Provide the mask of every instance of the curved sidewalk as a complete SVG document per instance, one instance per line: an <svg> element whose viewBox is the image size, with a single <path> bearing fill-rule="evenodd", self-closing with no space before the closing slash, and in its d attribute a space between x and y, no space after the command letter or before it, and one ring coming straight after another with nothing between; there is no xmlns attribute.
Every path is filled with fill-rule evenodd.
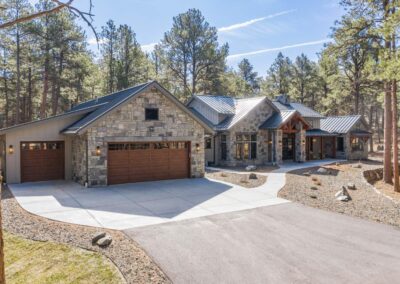
<svg viewBox="0 0 400 284"><path fill-rule="evenodd" d="M256 173L259 175L268 176L266 183L258 187L253 189L270 195L273 197L277 197L280 190L285 186L286 182L286 173L296 170L327 165L337 162L342 162L346 160L328 159L323 160L311 161L303 163L297 163L293 162L281 164L280 168L267 173ZM244 171L232 170L215 167L208 167L206 169L223 171L232 173L243 174L248 174L250 171Z"/></svg>

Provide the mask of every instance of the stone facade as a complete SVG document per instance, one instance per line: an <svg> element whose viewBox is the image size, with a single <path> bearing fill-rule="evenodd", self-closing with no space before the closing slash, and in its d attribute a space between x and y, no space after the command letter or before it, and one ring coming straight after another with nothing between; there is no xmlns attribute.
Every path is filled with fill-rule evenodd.
<svg viewBox="0 0 400 284"><path fill-rule="evenodd" d="M279 130L279 129L275 131L275 161L277 164L281 164L283 159L282 152L283 145L282 142L283 134L282 130Z"/></svg>
<svg viewBox="0 0 400 284"><path fill-rule="evenodd" d="M87 157L86 153L87 141L87 133L79 136L78 135L73 137L72 140L72 180L84 185L87 180Z"/></svg>
<svg viewBox="0 0 400 284"><path fill-rule="evenodd" d="M268 146L266 141L267 137L266 131L260 131L259 128L261 124L265 122L266 119L272 115L273 111L272 107L268 103L264 101L245 117L228 131L222 134L227 136L227 158L225 161L218 159L218 165L229 166L260 165L268 163ZM257 134L257 150L256 159L244 159L242 160L236 159L236 136L240 134ZM220 149L215 152L220 158ZM216 141L216 142L220 143L220 134ZM220 148L220 144L216 144L216 148Z"/></svg>
<svg viewBox="0 0 400 284"><path fill-rule="evenodd" d="M295 160L298 162L305 162L306 160L306 132L303 128L301 123L298 123L297 128L298 132L295 135Z"/></svg>
<svg viewBox="0 0 400 284"><path fill-rule="evenodd" d="M102 186L107 185L107 164L108 142L142 142L146 141L150 142L165 141L187 141L191 142L191 159L190 172L192 177L204 177L204 128L196 121L186 113L176 106L174 102L154 87L152 90L141 93L122 106L101 118L92 126L87 130L88 164L88 182L89 186ZM145 120L145 108L159 108L159 120ZM82 144L79 139L74 148L77 156L81 154ZM82 173L80 166L76 171L76 179L82 183ZM76 164L82 165L82 159L76 158ZM96 147L100 147L100 155L96 154ZM197 144L201 147L198 152L195 146Z"/></svg>

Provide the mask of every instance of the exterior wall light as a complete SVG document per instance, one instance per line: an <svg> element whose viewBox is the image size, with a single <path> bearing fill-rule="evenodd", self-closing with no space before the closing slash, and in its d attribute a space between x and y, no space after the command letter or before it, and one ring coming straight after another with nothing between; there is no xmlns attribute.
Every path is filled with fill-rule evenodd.
<svg viewBox="0 0 400 284"><path fill-rule="evenodd" d="M101 150L100 146L97 146L96 149L95 154L96 152L96 156L100 156L101 154Z"/></svg>
<svg viewBox="0 0 400 284"><path fill-rule="evenodd" d="M318 140L315 138L313 138L312 141L314 143Z"/></svg>
<svg viewBox="0 0 400 284"><path fill-rule="evenodd" d="M305 140L302 140L302 144L305 145Z"/></svg>
<svg viewBox="0 0 400 284"><path fill-rule="evenodd" d="M8 152L9 154L13 154L14 152L14 150L13 145L9 145Z"/></svg>
<svg viewBox="0 0 400 284"><path fill-rule="evenodd" d="M269 143L267 144L272 144L272 140L271 140L267 142Z"/></svg>
<svg viewBox="0 0 400 284"><path fill-rule="evenodd" d="M199 152L200 152L200 144L198 143L196 143L195 146L196 151Z"/></svg>

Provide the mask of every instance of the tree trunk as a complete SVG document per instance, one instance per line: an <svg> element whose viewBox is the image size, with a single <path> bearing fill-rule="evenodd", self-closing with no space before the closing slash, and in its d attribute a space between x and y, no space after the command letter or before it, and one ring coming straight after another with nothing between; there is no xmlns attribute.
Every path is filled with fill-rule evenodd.
<svg viewBox="0 0 400 284"><path fill-rule="evenodd" d="M380 108L378 107L376 107L375 118L375 127L378 137L378 143L381 143L381 129L380 125L379 116Z"/></svg>
<svg viewBox="0 0 400 284"><path fill-rule="evenodd" d="M398 152L398 128L397 111L398 113L397 106L397 81L393 79L392 84L392 92L391 96L392 104L392 130L393 157L393 179L394 191L396 192L400 192L399 177L399 173Z"/></svg>
<svg viewBox="0 0 400 284"><path fill-rule="evenodd" d="M21 85L21 81L20 62L20 33L18 25L17 24L16 41L16 64L17 72L16 91L16 104L15 115L15 124L19 124L20 122L20 99Z"/></svg>
<svg viewBox="0 0 400 284"><path fill-rule="evenodd" d="M46 117L47 101L48 92L49 86L49 63L50 65L49 52L50 48L48 43L46 44L45 59L44 67L43 84L43 90L41 103L40 114L40 118L42 119Z"/></svg>
<svg viewBox="0 0 400 284"><path fill-rule="evenodd" d="M386 80L384 84L385 93L384 98L384 168L383 181L386 183L391 183L392 181L391 153L392 131L392 120L391 97L391 86L390 81ZM389 5L389 0L383 0L383 7L385 11L385 20L386 22L390 12ZM390 37L385 37L385 49L389 55L391 51L391 41ZM389 56L388 61L390 58L390 54Z"/></svg>
<svg viewBox="0 0 400 284"><path fill-rule="evenodd" d="M4 244L2 228L2 220L1 201L1 196L3 183L3 179L1 175L0 177L0 283L6 283L5 280L5 270L4 251Z"/></svg>
<svg viewBox="0 0 400 284"><path fill-rule="evenodd" d="M370 153L373 153L374 151L374 147L373 149L374 143L373 144L374 140L374 135L375 131L372 131L373 125L373 116L374 106L371 105L370 107L369 118L369 127L372 133L372 135L370 141Z"/></svg>
<svg viewBox="0 0 400 284"><path fill-rule="evenodd" d="M385 82L385 86L384 107L384 174L383 181L386 183L392 183L392 175L391 158L392 126L392 121L391 98L391 92L390 87L391 87L389 82Z"/></svg>
<svg viewBox="0 0 400 284"><path fill-rule="evenodd" d="M27 119L28 121L32 121L32 93L33 89L32 82L32 69L30 66L28 69L28 87L27 94L28 92L27 107Z"/></svg>

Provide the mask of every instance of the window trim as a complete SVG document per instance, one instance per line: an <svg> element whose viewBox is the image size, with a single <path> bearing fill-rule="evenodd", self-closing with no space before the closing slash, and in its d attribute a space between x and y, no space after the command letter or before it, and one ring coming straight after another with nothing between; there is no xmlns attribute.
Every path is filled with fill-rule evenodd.
<svg viewBox="0 0 400 284"><path fill-rule="evenodd" d="M212 138L210 137L205 137L205 142L204 140L205 148L206 149L212 149Z"/></svg>

